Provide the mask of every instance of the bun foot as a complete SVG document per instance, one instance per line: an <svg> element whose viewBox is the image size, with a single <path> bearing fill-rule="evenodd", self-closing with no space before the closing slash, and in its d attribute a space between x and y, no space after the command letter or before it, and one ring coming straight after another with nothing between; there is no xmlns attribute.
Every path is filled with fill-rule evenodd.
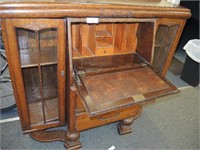
<svg viewBox="0 0 200 150"><path fill-rule="evenodd" d="M141 115L142 111L142 106L140 105L138 105L138 108L136 113L135 116L121 120L121 121L118 126L118 131L120 135L122 135L127 134L132 132L132 128L131 125L132 125L134 120L136 119Z"/></svg>
<svg viewBox="0 0 200 150"><path fill-rule="evenodd" d="M118 127L118 131L120 135L128 134L132 132L132 127L131 126L134 120L134 118L128 118L123 120L119 123Z"/></svg>
<svg viewBox="0 0 200 150"><path fill-rule="evenodd" d="M80 134L79 132L71 133L68 131L66 134L66 139L67 139L64 145L66 149L67 148L69 150L76 150L81 148L82 146L82 145L79 140Z"/></svg>

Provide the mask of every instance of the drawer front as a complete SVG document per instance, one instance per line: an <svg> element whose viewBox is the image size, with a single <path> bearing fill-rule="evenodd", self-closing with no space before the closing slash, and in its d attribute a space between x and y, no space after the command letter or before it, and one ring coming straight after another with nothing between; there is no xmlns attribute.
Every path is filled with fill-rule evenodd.
<svg viewBox="0 0 200 150"><path fill-rule="evenodd" d="M76 126L78 131L81 131L96 127L104 125L110 123L122 120L126 118L134 117L136 118L141 114L142 106L140 105L137 105L126 108L120 109L119 109L116 111L111 112L101 115L95 117L91 117L86 113L88 112L77 113L76 116L77 116L76 121Z"/></svg>
<svg viewBox="0 0 200 150"><path fill-rule="evenodd" d="M96 55L100 56L105 55L109 55L113 54L114 50L114 47L112 46L108 47L102 47L96 48Z"/></svg>

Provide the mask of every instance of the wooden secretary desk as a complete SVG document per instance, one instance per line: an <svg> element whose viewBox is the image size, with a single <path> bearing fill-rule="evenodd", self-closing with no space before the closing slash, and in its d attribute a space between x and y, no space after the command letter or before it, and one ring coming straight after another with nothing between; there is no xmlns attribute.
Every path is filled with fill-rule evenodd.
<svg viewBox="0 0 200 150"><path fill-rule="evenodd" d="M64 141L66 149L77 149L81 147L79 139L81 131L114 122L119 121L118 130L120 134L130 133L133 120L140 116L143 104L153 102L156 98L177 92L178 90L164 78L170 63L182 31L187 18L191 16L190 10L179 6L174 5L164 0L142 0L142 1L130 0L40 0L40 2L35 0L18 0L16 3L11 0L4 0L0 5L0 13L3 36L16 101L21 123L22 129L25 133L29 133L35 139L41 141L52 141L59 140ZM67 130L44 130L57 127L67 125Z"/></svg>

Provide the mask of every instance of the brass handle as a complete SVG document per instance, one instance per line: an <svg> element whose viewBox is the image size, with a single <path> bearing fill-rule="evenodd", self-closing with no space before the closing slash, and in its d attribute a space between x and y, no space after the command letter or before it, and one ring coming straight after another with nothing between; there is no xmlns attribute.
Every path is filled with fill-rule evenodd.
<svg viewBox="0 0 200 150"><path fill-rule="evenodd" d="M102 121L106 121L113 118L118 117L120 113L116 113L116 114L112 116L107 118L103 118L99 117L98 119Z"/></svg>

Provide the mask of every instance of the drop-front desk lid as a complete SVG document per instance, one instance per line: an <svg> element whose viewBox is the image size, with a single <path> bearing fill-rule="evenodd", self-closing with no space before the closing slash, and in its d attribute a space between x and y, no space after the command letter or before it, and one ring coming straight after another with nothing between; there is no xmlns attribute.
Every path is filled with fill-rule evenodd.
<svg viewBox="0 0 200 150"><path fill-rule="evenodd" d="M162 76L155 72L149 65L145 63L139 55L135 54L123 54L125 55L103 56L99 57L83 58L74 60L74 68L76 76L78 91L85 105L86 109L90 116L95 116L122 108L141 103L169 94L174 93L178 91L176 87L169 82Z"/></svg>

